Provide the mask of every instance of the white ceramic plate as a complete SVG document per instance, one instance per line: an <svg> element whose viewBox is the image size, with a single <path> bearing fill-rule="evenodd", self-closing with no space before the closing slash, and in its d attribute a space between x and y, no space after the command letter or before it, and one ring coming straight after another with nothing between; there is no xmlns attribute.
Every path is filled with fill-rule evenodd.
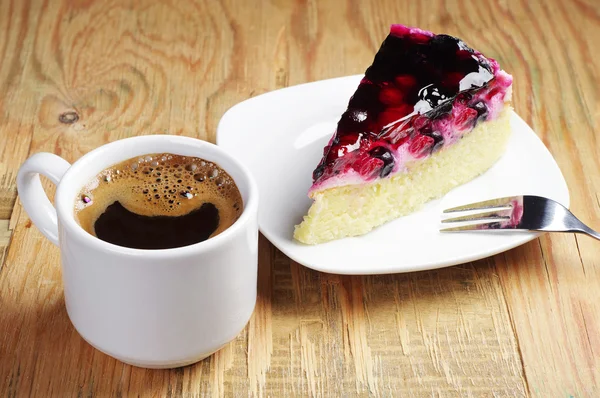
<svg viewBox="0 0 600 398"><path fill-rule="evenodd" d="M419 211L386 224L363 236L343 239L309 247L292 239L294 225L300 222L312 202L307 196L313 170L321 158L323 148L335 130L336 124L363 75L326 80L278 90L245 101L229 109L220 121L217 132L217 143L245 163L257 179L260 194L259 223L261 231L272 243L290 258L308 267L321 271L340 274L373 274L405 272L443 267L480 259L515 247L536 238L539 234L526 232L505 232L499 233L471 232L447 234L438 233L442 210L449 207L491 198L519 194L535 194L552 198L568 207L569 203L568 188L559 168L550 153L529 126L515 113L512 120L513 133L506 153L489 171L472 181L451 191L443 198L429 203Z"/></svg>

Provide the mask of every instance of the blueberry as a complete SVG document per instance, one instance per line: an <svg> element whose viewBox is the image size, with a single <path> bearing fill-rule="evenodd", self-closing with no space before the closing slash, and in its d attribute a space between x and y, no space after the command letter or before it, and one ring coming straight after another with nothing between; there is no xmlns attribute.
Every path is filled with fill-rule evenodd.
<svg viewBox="0 0 600 398"><path fill-rule="evenodd" d="M431 153L433 153L441 149L444 143L444 139L442 134L438 131L432 131L431 126L426 126L419 132L423 135L428 136L434 139L434 142L432 148Z"/></svg>
<svg viewBox="0 0 600 398"><path fill-rule="evenodd" d="M316 168L313 172L313 180L315 181L321 177L324 173L325 169L325 165L322 161Z"/></svg>
<svg viewBox="0 0 600 398"><path fill-rule="evenodd" d="M380 159L384 161L393 161L393 157L390 151L385 147L381 146L377 146L369 152L370 156L376 158Z"/></svg>
<svg viewBox="0 0 600 398"><path fill-rule="evenodd" d="M456 97L455 102L463 104L466 106L472 98L472 94L471 94L468 92L460 92Z"/></svg>
<svg viewBox="0 0 600 398"><path fill-rule="evenodd" d="M473 109L477 111L477 116L476 120L475 125L480 122L482 122L486 120L488 115L488 109L486 105L483 101L479 101L469 106Z"/></svg>
<svg viewBox="0 0 600 398"><path fill-rule="evenodd" d="M394 158L390 150L385 147L381 146L377 146L369 152L369 155L374 158L380 159L384 163L380 171L379 176L383 178L389 175L392 171L394 167L395 163Z"/></svg>
<svg viewBox="0 0 600 398"><path fill-rule="evenodd" d="M380 177L383 178L387 176L393 171L394 163L387 163L386 165L385 163L380 172Z"/></svg>

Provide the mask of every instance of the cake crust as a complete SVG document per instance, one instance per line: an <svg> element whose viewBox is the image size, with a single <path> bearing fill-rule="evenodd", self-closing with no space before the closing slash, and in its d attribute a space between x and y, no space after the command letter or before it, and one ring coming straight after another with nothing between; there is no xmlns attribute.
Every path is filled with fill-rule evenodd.
<svg viewBox="0 0 600 398"><path fill-rule="evenodd" d="M295 227L294 239L306 244L317 244L350 236L358 236L369 232L374 228L394 219L411 213L422 207L426 202L441 197L452 189L469 181L488 170L503 154L511 134L510 123L511 108L507 106L495 120L481 124L453 146L441 151L422 161L415 162L408 166L409 171L386 179L379 179L368 183L333 187L313 194L314 201L302 223Z"/></svg>

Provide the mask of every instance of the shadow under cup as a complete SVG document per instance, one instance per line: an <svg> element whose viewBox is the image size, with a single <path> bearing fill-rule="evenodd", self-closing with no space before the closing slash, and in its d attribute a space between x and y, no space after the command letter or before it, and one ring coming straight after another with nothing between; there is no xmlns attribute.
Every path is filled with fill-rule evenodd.
<svg viewBox="0 0 600 398"><path fill-rule="evenodd" d="M83 338L99 350L124 362L141 367L166 368L181 366L193 363L211 354L236 337L248 322L256 302L257 276L258 228L257 222L258 194L256 184L247 169L235 159L213 144L188 137L156 135L136 137L113 142L88 153L68 168L58 185L55 201L58 218L58 233L62 264L66 307L72 323ZM117 246L100 240L83 230L75 220L74 203L81 188L103 170L128 159L151 153L169 153L200 158L216 163L232 177L242 196L244 208L236 222L220 234L200 243L172 249L146 250Z"/></svg>

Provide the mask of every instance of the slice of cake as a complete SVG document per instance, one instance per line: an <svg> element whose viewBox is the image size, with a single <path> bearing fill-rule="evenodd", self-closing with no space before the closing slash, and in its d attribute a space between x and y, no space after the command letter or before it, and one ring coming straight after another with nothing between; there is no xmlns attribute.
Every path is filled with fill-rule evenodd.
<svg viewBox="0 0 600 398"><path fill-rule="evenodd" d="M314 201L303 221L295 227L294 239L307 244L315 244L349 236L361 235L386 222L415 211L426 202L440 197L455 187L471 180L485 171L503 155L510 133L510 104L512 77L500 69L497 62L470 48L457 38L393 24L390 33L383 43L340 119L335 133L324 150L322 159L313 173L313 184L308 194Z"/></svg>

